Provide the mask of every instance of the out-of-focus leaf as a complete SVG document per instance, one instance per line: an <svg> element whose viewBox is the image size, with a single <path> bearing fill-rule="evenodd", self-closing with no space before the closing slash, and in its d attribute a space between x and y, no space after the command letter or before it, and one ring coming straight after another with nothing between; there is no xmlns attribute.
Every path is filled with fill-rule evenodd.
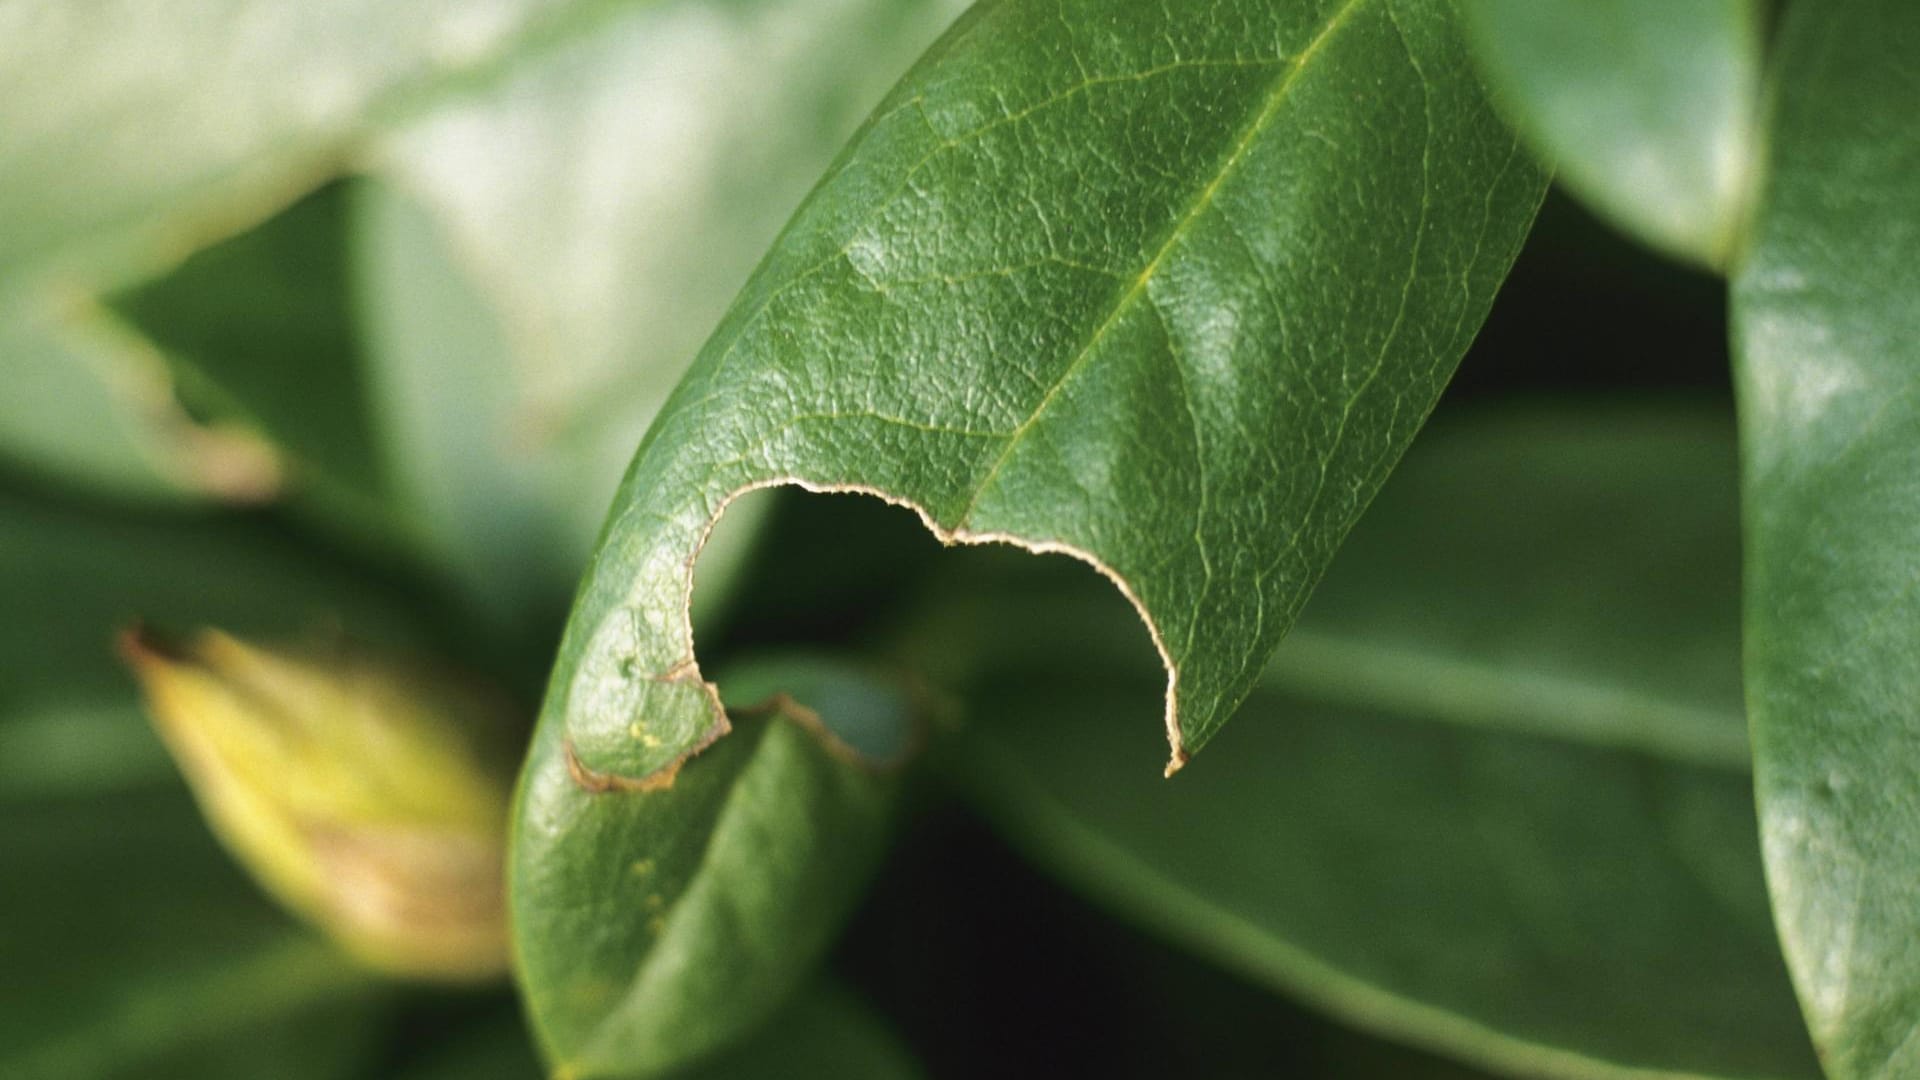
<svg viewBox="0 0 1920 1080"><path fill-rule="evenodd" d="M139 710L134 683L114 657L114 636L137 619L176 629L211 624L270 639L347 632L360 639L398 645L418 642L414 620L396 599L347 568L259 523L233 515L168 516L102 512L0 488L0 667L0 800L44 789L81 790L172 773Z"/></svg>
<svg viewBox="0 0 1920 1080"><path fill-rule="evenodd" d="M1753 722L1761 828L1782 938L1817 1045L1837 1080L1907 1077L1920 1072L1920 806L1914 777L1920 774L1920 301L1920 126L1919 7L1896 0L1791 5L1781 32L1769 178L1733 293L1733 324L1742 412L1747 538L1747 684Z"/></svg>
<svg viewBox="0 0 1920 1080"><path fill-rule="evenodd" d="M0 1075L21 1080L213 1080L270 1076L301 1080L352 1077L367 1059L379 994L345 957L296 929L243 880L208 834L182 791L164 788L9 804L0 815L0 984Z"/></svg>
<svg viewBox="0 0 1920 1080"><path fill-rule="evenodd" d="M390 502L352 321L347 262L347 194L338 184L312 195L260 226L196 254L166 276L119 293L111 302L167 357L177 376L180 396L206 413L251 426L294 465L294 481L367 517L387 513Z"/></svg>
<svg viewBox="0 0 1920 1080"><path fill-rule="evenodd" d="M1471 412L1452 421L1408 457L1362 527L1356 529L1296 629L1269 666L1263 682L1312 697L1649 752L1659 757L1745 771L1750 760L1740 681L1738 475L1731 416L1696 408L1646 408L1590 403L1579 408Z"/></svg>
<svg viewBox="0 0 1920 1080"><path fill-rule="evenodd" d="M807 987L767 1023L739 1044L716 1057L672 1074L683 1080L816 1080L913 1080L922 1074L910 1055L858 997L832 981L823 979ZM544 1074L523 1026L513 1023L466 1034L402 1073L396 1080L534 1080Z"/></svg>
<svg viewBox="0 0 1920 1080"><path fill-rule="evenodd" d="M585 558L568 539L574 501L606 503L606 493L580 464L551 453L517 424L523 402L498 319L501 313L445 260L436 227L418 205L392 189L370 184L356 196L357 267L363 273L359 289L370 365L367 372L384 456L414 532L492 626L510 633L538 632L541 646L550 647L552 627Z"/></svg>
<svg viewBox="0 0 1920 1080"><path fill-rule="evenodd" d="M556 616L587 558L618 479L653 415L783 223L873 102L959 8L957 0L679 0L638 6L485 89L432 111L387 137L372 155L377 183L362 196L357 266L387 455L431 540L503 617ZM720 550L711 550L702 566L718 578Z"/></svg>
<svg viewBox="0 0 1920 1080"><path fill-rule="evenodd" d="M0 299L0 435L0 461L49 481L119 497L167 503L206 494L236 501L258 501L277 491L280 471L276 458L262 442L231 427L208 427L191 420L175 397L162 358L145 342L84 295L50 293Z"/></svg>
<svg viewBox="0 0 1920 1080"><path fill-rule="evenodd" d="M543 720L536 768L558 769L563 741L594 772L642 782L712 742L724 725L696 666L686 613L691 563L710 524L738 492L773 484L874 492L916 506L943 537L1073 554L1104 567L1149 617L1169 671L1167 728L1176 764L1214 732L1249 688L1338 543L1427 411L1484 314L1535 209L1543 183L1483 101L1443 2L1372 0L1286 5L1224 0L1197 8L1014 0L972 8L895 90L788 227L656 422L630 471L564 637Z"/></svg>
<svg viewBox="0 0 1920 1080"><path fill-rule="evenodd" d="M1124 733L1141 700L1108 680L1056 683L1034 674L975 703L996 725L978 746L981 801L1040 862L1149 926L1357 1024L1525 1077L1818 1077L1774 941L1743 774L1532 736L1407 719L1258 690L1243 721L1194 777L1158 785L1139 771L1152 748Z"/></svg>
<svg viewBox="0 0 1920 1080"><path fill-rule="evenodd" d="M995 689L973 700L970 771L984 808L1043 863L1169 936L1363 1025L1521 1076L1815 1077L1818 1073L1772 932L1746 775L1730 755L1742 727L1737 682L1737 537L1729 431L1724 423L1564 413L1431 433L1371 510L1300 623L1310 647L1294 658L1284 645L1240 722L1210 757L1168 784L1144 778L1153 745L1127 723L1151 697L1115 684L1106 646L1125 617L1116 604L1082 623L1031 633L976 677Z"/></svg>
<svg viewBox="0 0 1920 1080"><path fill-rule="evenodd" d="M729 688L754 704L737 712L736 732L671 777L642 785L591 770L565 743L536 745L520 796L509 889L518 973L540 1041L557 1073L571 1077L654 1076L705 1058L763 1022L799 984L859 895L885 839L897 779L860 752L870 735L892 732L899 747L915 723L914 705L904 692L857 672L823 662L782 661L741 669Z"/></svg>
<svg viewBox="0 0 1920 1080"><path fill-rule="evenodd" d="M597 4L582 0L360 0L310 6L255 0L129 0L108 4L73 4L58 0L19 0L0 8L0 173L0 286L28 271L77 273L95 282L185 254L211 233L241 225L335 170L345 142L362 132L371 115L395 112L451 81L500 62L530 41L557 34Z"/></svg>
<svg viewBox="0 0 1920 1080"><path fill-rule="evenodd" d="M1668 254L1709 267L1724 266L1747 212L1750 189L1759 171L1757 125L1762 47L1759 4L1754 0L1589 0L1568 4L1518 0L1469 0L1462 6L1475 52L1499 100L1569 188L1615 224Z"/></svg>

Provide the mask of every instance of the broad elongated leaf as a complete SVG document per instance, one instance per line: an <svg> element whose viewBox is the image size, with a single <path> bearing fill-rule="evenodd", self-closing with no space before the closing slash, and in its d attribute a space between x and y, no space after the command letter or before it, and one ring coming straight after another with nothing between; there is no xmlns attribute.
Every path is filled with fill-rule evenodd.
<svg viewBox="0 0 1920 1080"><path fill-rule="evenodd" d="M584 4L565 0L370 0L313 6L258 0L197 0L187 4L146 0L104 5L22 0L0 9L0 138L9 150L0 166L0 286L51 266L96 280L186 253L178 247L209 231L233 227L326 176L349 138L360 133L372 112L394 110L450 79L495 63L527 38L558 33Z"/></svg>
<svg viewBox="0 0 1920 1080"><path fill-rule="evenodd" d="M1761 5L1755 0L1585 0L1567 5L1526 0L1465 0L1462 6L1476 55L1499 99L1567 186L1613 223L1671 255L1709 267L1724 266L1747 212L1750 189L1759 172L1757 126L1761 56Z"/></svg>
<svg viewBox="0 0 1920 1080"><path fill-rule="evenodd" d="M1811 1077L1818 1074L1772 932L1745 770L1724 751L1742 729L1738 683L1737 538L1730 431L1723 421L1549 414L1429 435L1363 522L1300 623L1310 649L1284 645L1239 722L1193 775L1157 785L1142 768L1153 746L1127 723L1152 697L1115 683L1100 643L1123 616L1115 604L1078 629L1056 623L985 666L968 744L982 805L1044 864L1175 939L1358 1023L1524 1077Z"/></svg>
<svg viewBox="0 0 1920 1080"><path fill-rule="evenodd" d="M1772 934L1745 776L1583 745L1344 708L1261 689L1249 700L1246 717L1194 779L1156 785L1140 768L1151 759L1123 728L1138 701L1108 679L1050 685L1036 673L976 706L1006 723L982 759L981 801L1040 862L1159 932L1357 1024L1523 1077L1817 1077Z"/></svg>
<svg viewBox="0 0 1920 1080"><path fill-rule="evenodd" d="M1920 102L1920 9L1892 0L1796 5L1782 27L1769 185L1734 290L1733 323L1742 409L1747 535L1747 686L1753 716L1760 816L1781 934L1815 1038L1836 1078L1910 1076L1920 1063L1920 808L1912 794L1920 759L1920 303L1920 183L1920 132L1912 121Z"/></svg>
<svg viewBox="0 0 1920 1080"><path fill-rule="evenodd" d="M1070 553L1101 567L1146 615L1168 669L1167 722L1176 765L1216 730L1252 683L1338 542L1424 416L1484 313L1540 197L1542 181L1489 111L1466 68L1447 4L1404 0L1269 4L1224 0L1199 9L1008 0L973 8L894 91L789 227L653 427L624 485L565 637L548 699L532 783L552 786L562 741L592 771L637 782L665 773L726 730L694 658L686 614L692 561L711 523L738 492L774 484L872 492L914 506L944 539ZM549 855L525 842L518 857L536 866Z"/></svg>
<svg viewBox="0 0 1920 1080"><path fill-rule="evenodd" d="M791 659L745 668L731 685L744 703L737 734L665 782L636 783L591 769L565 744L537 743L522 786L509 894L521 985L545 1054L558 1074L573 1077L651 1076L684 1066L718 1051L766 1020L802 980L857 897L881 851L898 778L888 775L912 749L915 705L900 689L833 665Z"/></svg>

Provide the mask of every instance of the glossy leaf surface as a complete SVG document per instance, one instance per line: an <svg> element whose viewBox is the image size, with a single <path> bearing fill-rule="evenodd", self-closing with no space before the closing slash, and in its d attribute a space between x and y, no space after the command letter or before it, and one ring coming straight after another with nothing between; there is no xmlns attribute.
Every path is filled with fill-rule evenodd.
<svg viewBox="0 0 1920 1080"><path fill-rule="evenodd" d="M555 1072L570 1077L652 1076L691 1064L729 1045L764 1021L803 980L858 897L882 850L898 779L889 773L897 762L868 758L865 733L891 734L894 747L909 746L916 706L902 691L837 666L783 661L741 670L732 684L742 694L735 733L663 784L635 785L582 764L566 742L537 741L522 785L509 894L519 975L537 1033Z"/></svg>
<svg viewBox="0 0 1920 1080"><path fill-rule="evenodd" d="M1914 796L1920 749L1920 308L1920 132L1912 121L1920 102L1920 8L1887 1L1798 5L1787 14L1781 34L1770 180L1734 293L1733 322L1742 410L1747 534L1747 678L1754 725L1759 805L1770 880L1786 950L1814 1036L1836 1079L1905 1077L1920 1067L1920 804Z"/></svg>
<svg viewBox="0 0 1920 1080"><path fill-rule="evenodd" d="M1167 784L1141 769L1153 746L1130 723L1151 697L1103 675L1118 604L1082 623L1042 628L980 681L1000 689L970 701L981 806L1044 864L1156 929L1356 1023L1520 1076L1814 1077L1817 1073L1772 931L1745 771L1715 756L1739 731L1735 476L1727 425L1674 414L1647 418L1550 413L1430 432L1368 514L1300 623L1304 657L1285 644L1239 721L1209 756Z"/></svg>
<svg viewBox="0 0 1920 1080"><path fill-rule="evenodd" d="M1761 14L1757 0L1586 0L1551 5L1530 0L1466 0L1462 7L1476 55L1499 100L1565 184L1606 219L1669 254L1710 268L1724 266L1747 213L1750 189L1759 172L1757 118L1760 102Z"/></svg>
<svg viewBox="0 0 1920 1080"><path fill-rule="evenodd" d="M711 522L738 491L774 484L875 492L916 506L943 537L1071 553L1103 566L1149 617L1168 667L1168 731L1177 764L1225 720L1431 403L1477 326L1535 208L1543 183L1488 109L1464 63L1446 5L1400 0L1274 5L1225 1L1197 10L1012 1L973 8L895 90L790 225L652 429L624 485L565 637L547 703L537 768L553 769L562 740L594 771L641 782L712 742L724 729L695 663L685 614L692 560Z"/></svg>

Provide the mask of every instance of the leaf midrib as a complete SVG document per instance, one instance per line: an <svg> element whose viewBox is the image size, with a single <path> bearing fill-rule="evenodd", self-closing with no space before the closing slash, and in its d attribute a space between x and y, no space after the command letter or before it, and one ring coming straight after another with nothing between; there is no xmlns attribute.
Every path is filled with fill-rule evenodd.
<svg viewBox="0 0 1920 1080"><path fill-rule="evenodd" d="M1321 26L1313 38L1292 59L1269 91L1261 108L1243 128L1206 185L1198 191L1183 214L1177 219L1143 269L1116 299L1106 317L1098 324L1046 391L1027 418L1008 435L1004 446L977 483L965 508L956 516L953 530L964 531L983 497L1029 432L1048 411L1064 386L1085 366L1107 334L1147 293L1147 287L1171 253L1183 243L1192 227L1205 212L1252 145L1288 101L1292 90L1313 60L1358 10L1373 0L1346 0Z"/></svg>
<svg viewBox="0 0 1920 1080"><path fill-rule="evenodd" d="M1405 718L1485 730L1506 731L1575 744L1642 753L1660 759L1740 773L1750 772L1751 760L1745 725L1734 721L1725 710L1679 702L1626 685L1519 664L1491 665L1456 655L1296 627L1263 673L1259 689L1340 706L1381 711ZM1623 716L1636 721L1626 726L1613 722Z"/></svg>

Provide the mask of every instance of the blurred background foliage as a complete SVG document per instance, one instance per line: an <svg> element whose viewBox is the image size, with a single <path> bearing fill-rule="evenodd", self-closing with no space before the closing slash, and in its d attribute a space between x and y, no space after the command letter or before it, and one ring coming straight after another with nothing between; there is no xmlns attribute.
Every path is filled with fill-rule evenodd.
<svg viewBox="0 0 1920 1080"><path fill-rule="evenodd" d="M613 486L654 411L767 244L873 101L959 10L958 0L500 0L292 6L248 0L0 8L0 143L0 881L0 1076L532 1077L540 1071L508 991L437 991L370 976L270 904L218 847L145 719L111 643L133 621L280 641L343 638L466 668L532 716L560 620ZM1157 1075L1470 1078L1479 1072L1611 1076L1637 1065L1712 1076L1810 1075L1813 1069L1770 932L1754 846L1738 685L1736 513L1721 284L1623 241L1556 195L1434 423L1350 546L1238 727L1175 785L1158 782L1158 674L1136 620L1092 575L1049 561L939 550L906 514L853 498L766 496L743 501L701 562L698 618L707 659L793 642L901 656L963 692L967 722L914 788L894 855L813 989L747 1044L705 1068L711 1076ZM1228 804L1258 813L1241 836L1192 849L1176 822Z"/></svg>

